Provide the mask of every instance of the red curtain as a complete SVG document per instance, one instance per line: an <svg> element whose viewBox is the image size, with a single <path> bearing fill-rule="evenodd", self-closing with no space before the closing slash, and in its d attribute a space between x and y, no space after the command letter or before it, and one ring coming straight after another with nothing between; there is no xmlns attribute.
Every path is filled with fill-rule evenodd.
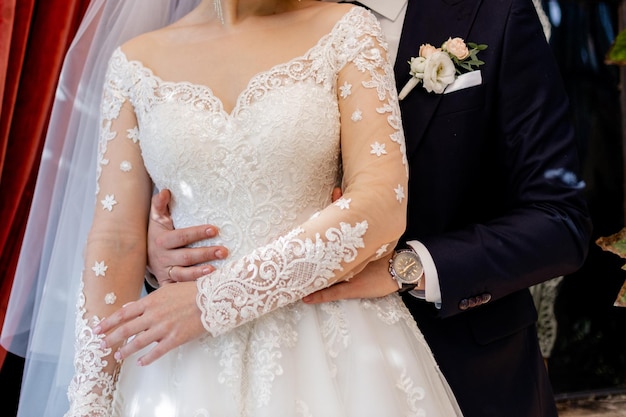
<svg viewBox="0 0 626 417"><path fill-rule="evenodd" d="M33 192L48 120L64 55L90 0L0 0L0 220L0 329L3 324ZM0 367L7 353L0 346Z"/></svg>

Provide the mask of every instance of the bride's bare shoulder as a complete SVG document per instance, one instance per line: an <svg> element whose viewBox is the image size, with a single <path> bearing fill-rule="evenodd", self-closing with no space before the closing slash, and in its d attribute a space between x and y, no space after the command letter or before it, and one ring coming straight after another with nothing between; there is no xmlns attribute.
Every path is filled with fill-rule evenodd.
<svg viewBox="0 0 626 417"><path fill-rule="evenodd" d="M347 13L356 7L355 5L348 3L320 2L316 2L320 4L313 12L309 22L317 26L329 28L344 17Z"/></svg>
<svg viewBox="0 0 626 417"><path fill-rule="evenodd" d="M169 51L188 38L198 25L202 23L197 16L192 13L164 27L134 37L122 44L121 48L127 57L131 60L137 60L146 63L157 61L167 55Z"/></svg>
<svg viewBox="0 0 626 417"><path fill-rule="evenodd" d="M356 6L352 4L348 3L337 3L328 1L330 2L313 2L317 3L315 8L316 16L321 19L327 19L336 20L340 18L350 10Z"/></svg>

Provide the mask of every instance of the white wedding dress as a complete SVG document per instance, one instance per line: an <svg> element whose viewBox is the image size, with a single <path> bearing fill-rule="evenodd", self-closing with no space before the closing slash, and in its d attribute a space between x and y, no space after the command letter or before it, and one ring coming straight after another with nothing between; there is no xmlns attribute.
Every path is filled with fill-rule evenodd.
<svg viewBox="0 0 626 417"><path fill-rule="evenodd" d="M406 172L406 160L391 66L380 56L385 46L378 24L369 12L355 7L342 17L332 30L305 54L254 76L229 113L209 87L192 83L164 81L139 61L131 60L118 48L111 59L104 96L98 200L102 200L101 216L115 216L131 198L120 184L141 173L141 160L157 188L173 191L172 215L177 228L204 223L219 225L220 237L203 244L224 244L231 253L216 272L198 281L199 303L207 335L173 350L149 366L135 366L136 358L127 358L116 376L100 373L105 355L83 315L102 317L98 305L116 305L124 290L111 283L102 302L85 289L78 305L76 373L69 391L71 406L68 416L98 415L109 406L114 416L255 417L334 417L455 416L461 414L453 396L414 320L396 293L383 298L307 305L299 301L303 296L358 271L357 267L391 249L394 241L385 234L385 223L395 221L380 200L392 207L402 204ZM102 255L104 248L88 249L83 280L108 280L116 271L116 260ZM124 116L123 106L131 102L137 126L115 127ZM382 118L387 131L373 140L357 137L373 130L375 118ZM344 198L332 204L331 191L343 175ZM125 140L125 156L106 152L117 141ZM375 163L384 175L361 180ZM94 392L105 391L104 400L94 399ZM126 133L126 138L118 138L114 131Z"/></svg>

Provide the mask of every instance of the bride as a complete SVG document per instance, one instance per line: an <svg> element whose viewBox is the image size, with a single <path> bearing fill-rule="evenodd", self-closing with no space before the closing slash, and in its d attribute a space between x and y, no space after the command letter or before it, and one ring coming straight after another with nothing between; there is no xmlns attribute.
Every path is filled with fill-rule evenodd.
<svg viewBox="0 0 626 417"><path fill-rule="evenodd" d="M203 0L188 14L171 24L135 37L112 50L107 66L102 103L96 175L96 203L85 249L76 316L74 371L68 390L69 417L98 416L459 416L459 408L416 324L398 296L307 305L300 300L312 292L347 279L393 249L405 226L407 164L394 80L379 25L369 12L359 7L305 0ZM220 237L204 243L228 246L230 256L216 265L216 270L194 282L167 284L147 295L142 295L150 198L154 188L172 190L172 215L176 228L205 223L220 224ZM152 14L165 1L150 1L148 7L132 13ZM343 196L333 203L330 194L338 182L342 182Z"/></svg>

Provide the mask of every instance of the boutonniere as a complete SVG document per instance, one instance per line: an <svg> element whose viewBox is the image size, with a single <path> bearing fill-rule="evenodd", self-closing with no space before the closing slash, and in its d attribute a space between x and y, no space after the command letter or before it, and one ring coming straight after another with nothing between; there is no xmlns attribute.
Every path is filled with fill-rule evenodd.
<svg viewBox="0 0 626 417"><path fill-rule="evenodd" d="M477 54L488 47L484 44L466 43L461 37L449 38L439 49L429 44L422 44L419 49L419 55L409 60L411 78L399 93L399 100L404 99L414 87L421 82L427 91L439 94L443 93L447 86L454 82L457 76L466 72L473 71L485 62L477 58Z"/></svg>

